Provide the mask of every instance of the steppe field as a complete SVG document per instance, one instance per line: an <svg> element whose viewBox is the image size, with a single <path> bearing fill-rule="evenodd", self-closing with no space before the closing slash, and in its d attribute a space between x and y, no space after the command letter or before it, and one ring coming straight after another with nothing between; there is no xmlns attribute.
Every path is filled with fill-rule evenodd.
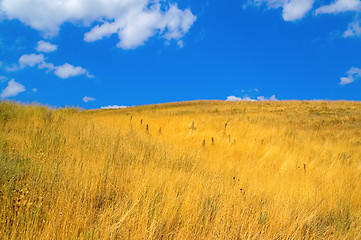
<svg viewBox="0 0 361 240"><path fill-rule="evenodd" d="M24 105L8 102L0 102L0 239L243 239L361 239L361 102L289 101L255 102L197 101L133 107L116 110L80 110L69 108L53 109L42 106Z"/></svg>

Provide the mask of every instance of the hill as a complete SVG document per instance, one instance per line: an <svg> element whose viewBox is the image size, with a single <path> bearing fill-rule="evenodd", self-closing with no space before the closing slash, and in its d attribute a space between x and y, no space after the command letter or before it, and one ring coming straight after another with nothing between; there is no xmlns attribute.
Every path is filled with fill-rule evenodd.
<svg viewBox="0 0 361 240"><path fill-rule="evenodd" d="M0 102L0 239L253 239L361 239L361 104L357 102L288 101L260 102L197 101L133 107L115 110L82 111L75 109L54 109L31 105L26 106L8 102Z"/></svg>

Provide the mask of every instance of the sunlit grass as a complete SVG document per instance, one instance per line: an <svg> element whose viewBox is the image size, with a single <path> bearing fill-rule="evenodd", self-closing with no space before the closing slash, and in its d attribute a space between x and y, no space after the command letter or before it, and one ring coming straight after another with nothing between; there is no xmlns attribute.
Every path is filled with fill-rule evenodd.
<svg viewBox="0 0 361 240"><path fill-rule="evenodd" d="M60 109L54 110L38 106L24 106L8 102L0 102L0 239L224 239L361 239L361 104L354 102L233 102L211 101L142 106L118 110L80 111L73 109Z"/></svg>

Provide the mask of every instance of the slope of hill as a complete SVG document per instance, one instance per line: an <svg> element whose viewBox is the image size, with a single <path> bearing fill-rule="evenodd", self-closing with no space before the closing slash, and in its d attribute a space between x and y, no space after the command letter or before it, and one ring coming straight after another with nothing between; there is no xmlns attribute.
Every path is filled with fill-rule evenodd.
<svg viewBox="0 0 361 240"><path fill-rule="evenodd" d="M274 102L244 102L199 101L134 107L117 110L82 111L74 109L53 109L37 106L23 106L8 102L0 102L0 239L253 239L361 239L361 104L356 102L304 102L296 101Z"/></svg>

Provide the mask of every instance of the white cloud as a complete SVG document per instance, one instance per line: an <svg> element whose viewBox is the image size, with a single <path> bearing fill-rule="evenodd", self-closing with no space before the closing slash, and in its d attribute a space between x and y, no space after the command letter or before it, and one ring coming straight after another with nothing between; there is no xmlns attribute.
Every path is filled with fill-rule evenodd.
<svg viewBox="0 0 361 240"><path fill-rule="evenodd" d="M5 66L5 70L9 72L12 72L17 71L21 69L18 65L19 64L13 64L10 66Z"/></svg>
<svg viewBox="0 0 361 240"><path fill-rule="evenodd" d="M283 8L283 18L287 21L291 21L303 18L307 12L311 10L316 0L249 0L245 6L255 5L256 6L260 6L265 4L269 9L276 8ZM335 0L330 4L321 6L315 10L315 14L324 13L336 13L350 11L361 11L361 4L360 0Z"/></svg>
<svg viewBox="0 0 361 240"><path fill-rule="evenodd" d="M361 35L361 25L359 20L357 19L356 18L353 22L348 25L348 29L344 32L343 36L346 37L351 37L355 36L360 37Z"/></svg>
<svg viewBox="0 0 361 240"><path fill-rule="evenodd" d="M293 21L301 19L311 10L314 2L314 0L290 0L289 2L285 2L285 4L283 6L283 19L286 21Z"/></svg>
<svg viewBox="0 0 361 240"><path fill-rule="evenodd" d="M270 96L272 97L267 98L263 96L258 96L257 99L259 101L277 101L278 100L275 95Z"/></svg>
<svg viewBox="0 0 361 240"><path fill-rule="evenodd" d="M339 84L341 85L345 85L353 82L355 80L352 76L350 77L341 77L340 80L341 80Z"/></svg>
<svg viewBox="0 0 361 240"><path fill-rule="evenodd" d="M269 8L278 8L282 7L285 3L287 1L283 0L250 0L243 6L245 7L252 6L250 5L261 6L262 4L266 4L268 7Z"/></svg>
<svg viewBox="0 0 361 240"><path fill-rule="evenodd" d="M254 6L259 6L266 5L269 9L273 9L282 8L282 16L285 21L293 21L301 19L306 16L307 13L312 10L313 6L315 2L319 2L322 4L322 1L312 0L248 0L247 4L243 5L246 7L253 5ZM348 11L361 12L361 0L333 0L330 4L326 5L322 5L316 9L314 11L315 15L322 14L322 13L327 14L346 12Z"/></svg>
<svg viewBox="0 0 361 240"><path fill-rule="evenodd" d="M183 40L179 40L177 43L177 44L179 48L183 48L184 47L184 43Z"/></svg>
<svg viewBox="0 0 361 240"><path fill-rule="evenodd" d="M92 97L85 96L83 99L84 102L87 103L90 101L95 101L96 99Z"/></svg>
<svg viewBox="0 0 361 240"><path fill-rule="evenodd" d="M341 77L340 80L341 80L339 84L342 85L344 85L349 84L353 82L357 79L361 78L361 70L360 68L352 67L351 69L347 71L347 77Z"/></svg>
<svg viewBox="0 0 361 240"><path fill-rule="evenodd" d="M57 46L45 41L41 40L40 42L39 40L37 47L36 46L36 51L40 52L44 52L47 53L52 52L57 50Z"/></svg>
<svg viewBox="0 0 361 240"><path fill-rule="evenodd" d="M347 30L344 32L343 37L352 37L354 36L361 37L361 23L359 19L357 14L361 12L361 0L334 0L330 1L312 0L248 0L243 6L244 9L250 6L257 6L255 7L265 6L269 9L275 9L282 8L282 16L285 21L293 21L301 19L305 17L308 12L312 11L314 16L320 14L333 14L347 12L352 12L356 13L356 17L354 21L349 24ZM318 5L318 8L313 8L314 5ZM325 5L328 1L329 4Z"/></svg>
<svg viewBox="0 0 361 240"><path fill-rule="evenodd" d="M354 12L358 13L361 12L361 1L359 0L335 0L334 2L328 5L325 5L320 7L315 10L315 15L322 14L334 14L346 12ZM361 35L361 30L360 21L357 17L357 13L355 19L355 20L349 24L347 30L344 32L343 37L353 37L355 36L360 37ZM343 80L347 82L346 78Z"/></svg>
<svg viewBox="0 0 361 240"><path fill-rule="evenodd" d="M0 75L0 82L2 82L8 79L6 78L8 77L3 76Z"/></svg>
<svg viewBox="0 0 361 240"><path fill-rule="evenodd" d="M143 9L135 9L129 12L122 17L112 22L106 22L101 25L97 25L89 32L84 35L84 40L90 42L99 40L105 37L108 37L113 34L118 34L120 42L116 46L125 49L134 49L142 45L151 37L158 33L160 33L162 37L168 40L173 40L171 39L179 40L186 34L196 18L188 8L184 11L178 9L177 5L171 5L167 11L163 12L162 13L160 4L156 4L145 10Z"/></svg>
<svg viewBox="0 0 361 240"><path fill-rule="evenodd" d="M43 63L42 61L39 65L38 63L38 68L41 69L46 69L50 71L54 70L57 68L53 65L55 64L45 62L44 60Z"/></svg>
<svg viewBox="0 0 361 240"><path fill-rule="evenodd" d="M175 4L169 4L165 1L153 0L59 0L55 1L47 0L39 0L35 1L23 0L1 0L0 7L8 19L17 19L37 30L41 31L46 36L54 36L58 34L61 25L66 22L76 23L78 25L89 26L94 23L101 23L85 35L85 41L95 41L114 34L118 34L119 40L118 47L129 49L135 48L142 45L151 37L159 33L164 38L168 40L173 39L178 40L184 36L192 25L196 18L189 9L182 10Z"/></svg>
<svg viewBox="0 0 361 240"><path fill-rule="evenodd" d="M267 98L263 96L259 96L256 98L257 100L251 98L246 95L244 97L228 96L226 100L227 101L277 101L277 99L275 95L270 96L272 97Z"/></svg>
<svg viewBox="0 0 361 240"><path fill-rule="evenodd" d="M55 1L47 0L39 0L35 1L23 0L2 0L0 7L9 19L17 19L37 30L41 31L49 36L53 36L57 34L61 25L66 22L79 22L85 25L97 20L106 19L114 19L115 17L123 15L128 10L134 8L144 8L149 1L141 0L60 0Z"/></svg>
<svg viewBox="0 0 361 240"><path fill-rule="evenodd" d="M267 99L263 96L258 96L257 99L257 101L263 101Z"/></svg>
<svg viewBox="0 0 361 240"><path fill-rule="evenodd" d="M0 96L2 98L6 98L15 96L19 94L20 93L25 91L25 87L21 84L17 82L13 79L8 82L8 86L3 90Z"/></svg>
<svg viewBox="0 0 361 240"><path fill-rule="evenodd" d="M33 67L45 61L44 56L43 54L29 54L31 55L26 54L24 55L22 55L19 59L19 64L20 68L23 68L28 66Z"/></svg>
<svg viewBox="0 0 361 240"><path fill-rule="evenodd" d="M18 65L14 65L10 67L6 67L7 72L8 71L17 71L22 69L28 66L30 67L34 67L36 66L40 69L45 69L48 71L54 71L54 74L59 77L64 79L81 75L84 75L89 78L94 78L94 76L90 74L87 70L79 66L76 67L68 63L59 66L55 66L53 63L49 63L45 61L45 58L43 54L25 54L19 58L19 63Z"/></svg>
<svg viewBox="0 0 361 240"><path fill-rule="evenodd" d="M337 13L349 11L360 11L361 9L361 4L360 0L336 0L335 2L328 5L322 6L315 10L315 13L316 15L322 13Z"/></svg>
<svg viewBox="0 0 361 240"><path fill-rule="evenodd" d="M37 88L33 88L32 90L33 92L37 92L39 90Z"/></svg>
<svg viewBox="0 0 361 240"><path fill-rule="evenodd" d="M123 109L129 107L127 106L122 106L114 105L111 105L107 106L102 106L101 109Z"/></svg>
<svg viewBox="0 0 361 240"><path fill-rule="evenodd" d="M287 21L295 21L301 19L311 10L314 3L314 0L253 0L248 2L247 6L251 5L260 6L265 4L269 9L273 9L282 8L282 15L284 20Z"/></svg>
<svg viewBox="0 0 361 240"><path fill-rule="evenodd" d="M256 101L256 100L249 98L251 97L245 96L243 98L241 97L232 96L228 96L226 100L227 101Z"/></svg>
<svg viewBox="0 0 361 240"><path fill-rule="evenodd" d="M59 77L64 79L81 75L85 75L90 78L90 77L94 77L88 73L85 69L79 66L78 67L74 67L73 65L66 63L65 64L55 67L55 72L53 73Z"/></svg>
<svg viewBox="0 0 361 240"><path fill-rule="evenodd" d="M242 101L243 99L239 97L233 96L228 96L226 100L227 101Z"/></svg>
<svg viewBox="0 0 361 240"><path fill-rule="evenodd" d="M273 95L268 99L271 101L277 101L278 100L275 95Z"/></svg>

